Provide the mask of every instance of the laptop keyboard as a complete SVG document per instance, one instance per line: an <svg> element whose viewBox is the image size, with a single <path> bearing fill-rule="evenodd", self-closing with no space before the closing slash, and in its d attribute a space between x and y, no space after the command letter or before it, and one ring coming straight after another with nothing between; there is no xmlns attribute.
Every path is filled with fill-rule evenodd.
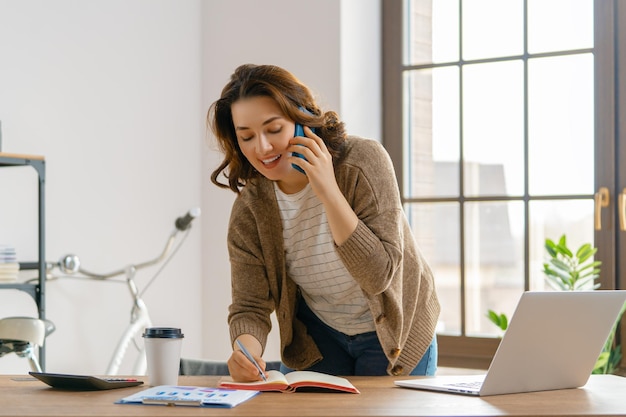
<svg viewBox="0 0 626 417"><path fill-rule="evenodd" d="M476 389L480 389L482 385L483 381L473 381L471 382L462 382L445 384L446 386L462 388Z"/></svg>

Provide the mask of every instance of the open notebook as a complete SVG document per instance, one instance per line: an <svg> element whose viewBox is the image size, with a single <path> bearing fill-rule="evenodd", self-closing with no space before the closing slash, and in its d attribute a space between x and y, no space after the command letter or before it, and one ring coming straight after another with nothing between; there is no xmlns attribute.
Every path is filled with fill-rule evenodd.
<svg viewBox="0 0 626 417"><path fill-rule="evenodd" d="M484 396L500 394L575 388L585 385L590 375L622 307L626 301L626 291L613 290L605 291L524 292L522 296L488 370L485 375L439 376L395 381L396 385L403 387Z"/></svg>

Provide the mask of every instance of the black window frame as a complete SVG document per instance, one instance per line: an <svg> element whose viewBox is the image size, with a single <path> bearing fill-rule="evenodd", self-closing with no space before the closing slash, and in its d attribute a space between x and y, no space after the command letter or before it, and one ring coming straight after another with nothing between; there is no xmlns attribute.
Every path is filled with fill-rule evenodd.
<svg viewBox="0 0 626 417"><path fill-rule="evenodd" d="M594 242L598 250L596 258L602 261L601 289L623 289L626 285L626 266L618 260L626 258L626 232L619 230L620 216L626 217L626 213L619 211L620 191L626 196L626 164L618 162L626 160L626 112L618 110L626 108L626 75L620 75L619 67L626 68L626 36L622 35L624 41L620 42L620 33L626 33L626 4L620 4L619 0L594 0L594 46L592 51L594 55L595 115L595 190L604 187L608 188L611 202L610 209L601 210L601 220L605 227L594 232ZM400 189L404 190L403 178L405 158L403 154L404 121L403 100L403 74L407 69L403 62L404 10L404 0L381 0L382 36L382 107L383 143L393 160ZM445 366L487 369L499 343L499 338L439 335L439 366ZM623 355L622 370L626 361L626 340L622 337ZM524 263L527 271L529 260L527 243ZM626 335L626 322L622 320L621 336ZM579 196L594 199L593 195ZM526 285L528 285L528 272L526 272Z"/></svg>

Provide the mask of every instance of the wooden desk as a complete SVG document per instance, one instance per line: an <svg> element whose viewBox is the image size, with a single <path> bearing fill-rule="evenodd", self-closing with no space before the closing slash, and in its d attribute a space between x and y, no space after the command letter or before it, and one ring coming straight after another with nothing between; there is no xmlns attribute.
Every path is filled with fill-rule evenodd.
<svg viewBox="0 0 626 417"><path fill-rule="evenodd" d="M130 405L113 404L117 400L147 387L135 387L105 391L77 392L55 390L36 380L14 380L25 376L0 375L0 416L64 416L248 416L325 416L499 416L503 415L526 416L601 416L626 416L626 378L610 375L592 376L585 388L544 392L494 396L481 398L441 393L432 393L397 387L392 383L397 377L353 377L349 378L362 394L324 393L263 393L232 409ZM180 376L180 385L215 386L220 377Z"/></svg>

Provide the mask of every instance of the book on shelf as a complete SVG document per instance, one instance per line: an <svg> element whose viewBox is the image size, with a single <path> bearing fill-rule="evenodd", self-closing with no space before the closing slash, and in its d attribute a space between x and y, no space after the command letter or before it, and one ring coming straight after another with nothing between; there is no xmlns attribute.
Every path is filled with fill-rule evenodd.
<svg viewBox="0 0 626 417"><path fill-rule="evenodd" d="M0 282L16 281L18 277L20 266L17 261L17 257L15 248L9 245L0 243Z"/></svg>
<svg viewBox="0 0 626 417"><path fill-rule="evenodd" d="M323 373L311 371L295 371L285 374L275 370L266 371L266 381L243 382L235 382L231 380L222 380L219 385L220 388L236 389L241 390L274 391L288 392L303 391L332 391L353 393L358 394L359 390L348 380L344 378Z"/></svg>
<svg viewBox="0 0 626 417"><path fill-rule="evenodd" d="M260 391L248 390L238 390L218 388L186 386L163 385L150 388L136 393L116 401L117 404L134 404L155 405L178 406L212 407L221 408L232 408L248 400L258 394Z"/></svg>

